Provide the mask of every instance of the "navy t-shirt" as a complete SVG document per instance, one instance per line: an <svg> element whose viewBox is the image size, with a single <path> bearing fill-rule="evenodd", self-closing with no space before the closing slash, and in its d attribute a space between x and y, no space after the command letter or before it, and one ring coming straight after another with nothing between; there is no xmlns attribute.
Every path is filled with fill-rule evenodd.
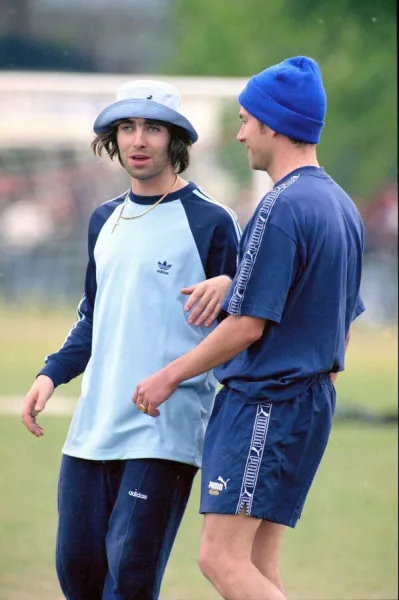
<svg viewBox="0 0 399 600"><path fill-rule="evenodd" d="M279 181L263 199L243 232L239 253L239 267L222 308L230 314L265 318L267 322L262 337L240 354L215 370L216 376L221 383L243 393L248 401L283 401L301 394L318 374L344 370L345 341L351 322L366 309L359 295L362 266L364 228L360 215L353 202L322 168L304 167L294 171Z"/></svg>

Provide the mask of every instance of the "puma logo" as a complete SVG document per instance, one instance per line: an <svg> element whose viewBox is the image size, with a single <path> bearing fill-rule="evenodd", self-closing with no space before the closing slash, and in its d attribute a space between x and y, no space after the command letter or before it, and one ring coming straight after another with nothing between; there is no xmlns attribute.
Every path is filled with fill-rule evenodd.
<svg viewBox="0 0 399 600"><path fill-rule="evenodd" d="M227 488L227 484L230 480L231 479L227 479L226 482L220 475L217 480L218 481L219 481L223 484L225 491Z"/></svg>

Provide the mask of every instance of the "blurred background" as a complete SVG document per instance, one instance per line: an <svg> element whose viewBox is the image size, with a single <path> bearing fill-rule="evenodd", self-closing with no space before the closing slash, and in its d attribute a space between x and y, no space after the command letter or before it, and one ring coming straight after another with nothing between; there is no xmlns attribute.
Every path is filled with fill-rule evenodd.
<svg viewBox="0 0 399 600"><path fill-rule="evenodd" d="M338 407L332 440L297 531L287 533L282 566L289 598L301 600L397 599L396 575L397 553L397 249L398 226L396 6L394 0L245 0L115 0L112 4L104 0L1 0L0 37L0 438L0 600L57 600L61 598L53 568L57 473L63 440L79 390L79 380L59 389L42 421L47 435L41 440L31 439L18 422L21 401L42 364L44 356L61 345L74 320L75 309L82 292L87 253L86 242L88 219L95 206L128 189L128 179L117 163L94 157L90 149L93 121L101 109L114 99L117 87L130 78L166 78L180 89L184 111L200 132L200 141L194 146L188 175L219 201L234 208L243 227L257 203L272 185L267 175L250 171L245 150L234 140L239 126L237 96L249 76L292 55L306 54L320 62L328 99L327 119L319 149L319 161L353 198L367 226L362 293L368 310L358 321L348 354L346 372L338 378ZM210 600L218 597L197 570L196 557L200 528L197 484L166 575L162 596L166 600Z"/></svg>

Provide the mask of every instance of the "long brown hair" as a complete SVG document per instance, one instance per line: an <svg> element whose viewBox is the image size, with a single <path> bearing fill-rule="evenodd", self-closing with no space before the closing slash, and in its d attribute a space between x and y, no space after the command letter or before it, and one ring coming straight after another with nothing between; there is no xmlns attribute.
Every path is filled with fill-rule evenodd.
<svg viewBox="0 0 399 600"><path fill-rule="evenodd" d="M184 129L178 126L162 121L151 120L151 122L166 127L170 134L170 138L168 152L171 166L176 173L180 174L188 168L190 159L189 150L192 144L188 132ZM110 126L106 133L97 134L91 144L91 147L95 155L101 156L104 150L112 160L117 156L120 163L123 166L117 142L117 132L119 124L126 123L126 119L113 122Z"/></svg>

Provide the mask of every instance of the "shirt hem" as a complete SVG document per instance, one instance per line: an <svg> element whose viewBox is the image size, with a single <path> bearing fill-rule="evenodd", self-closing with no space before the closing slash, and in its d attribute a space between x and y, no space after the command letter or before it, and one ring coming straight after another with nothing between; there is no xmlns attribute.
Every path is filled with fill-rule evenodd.
<svg viewBox="0 0 399 600"><path fill-rule="evenodd" d="M70 448L65 446L62 450L62 454L76 458L87 460L99 461L112 460L152 459L160 459L169 460L186 464L201 468L201 461L196 460L192 455L178 455L171 452L169 453L158 451L134 452L130 451L120 452L93 452Z"/></svg>

